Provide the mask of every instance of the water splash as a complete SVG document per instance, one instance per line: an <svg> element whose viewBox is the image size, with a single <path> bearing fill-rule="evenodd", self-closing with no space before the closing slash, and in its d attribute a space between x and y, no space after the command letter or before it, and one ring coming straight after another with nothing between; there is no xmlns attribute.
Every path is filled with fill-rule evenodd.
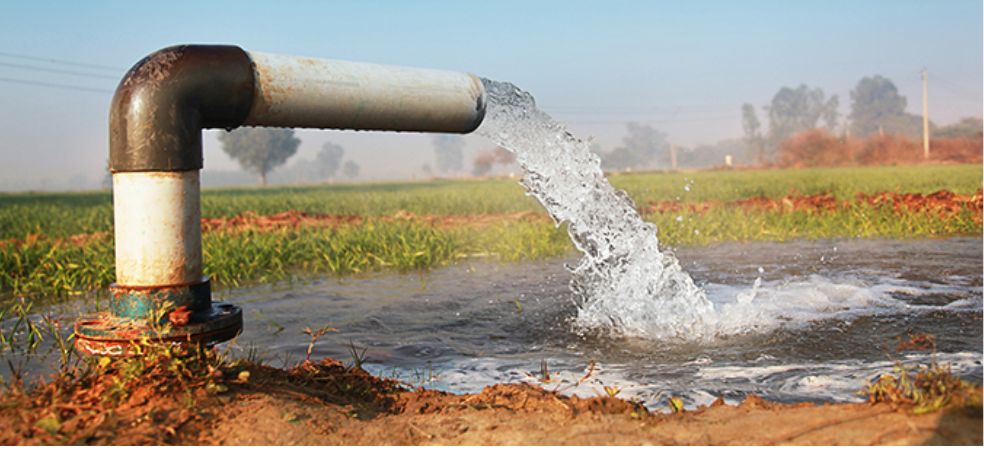
<svg viewBox="0 0 984 450"><path fill-rule="evenodd" d="M516 154L517 161L525 171L522 184L547 210L558 226L566 223L571 240L584 256L572 270L571 287L578 305L576 325L583 328L609 330L619 334L660 339L675 338L694 339L708 336L705 316L713 312L712 304L671 253L660 251L655 226L642 220L630 198L624 192L613 188L603 174L598 156L589 150L589 144L568 132L565 127L537 108L531 95L511 84L483 79L488 99L485 120L478 132Z"/></svg>

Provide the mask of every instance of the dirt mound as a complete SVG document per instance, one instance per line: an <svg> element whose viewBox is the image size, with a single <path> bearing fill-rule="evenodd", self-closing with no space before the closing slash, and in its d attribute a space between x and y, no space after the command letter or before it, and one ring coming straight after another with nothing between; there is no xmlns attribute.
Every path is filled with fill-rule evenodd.
<svg viewBox="0 0 984 450"><path fill-rule="evenodd" d="M362 370L328 359L318 363L306 362L288 370L248 364L216 370L204 378L174 376L175 367L141 367L137 374L128 363L117 363L99 377L87 376L45 384L30 392L11 390L0 395L0 444L121 444L254 445L287 444L332 445L442 444L446 445L553 444L601 445L758 444L981 444L981 406L953 408L919 416L884 405L853 404L827 405L773 403L751 395L737 407L719 401L710 406L675 414L652 414L637 403L612 397L582 398L564 396L527 384L490 386L477 394L459 395L413 388L397 381L374 377Z"/></svg>

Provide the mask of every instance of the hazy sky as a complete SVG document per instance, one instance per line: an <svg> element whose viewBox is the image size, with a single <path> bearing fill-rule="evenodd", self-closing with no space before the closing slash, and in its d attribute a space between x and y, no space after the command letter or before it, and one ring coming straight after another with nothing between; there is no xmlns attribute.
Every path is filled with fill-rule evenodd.
<svg viewBox="0 0 984 450"><path fill-rule="evenodd" d="M0 11L0 190L62 188L68 180L98 187L108 155L108 106L117 81L129 66L156 49L179 43L229 43L254 51L468 71L489 78L508 80L533 93L541 106L582 136L594 136L606 151L619 143L628 121L648 123L668 133L672 142L687 146L741 135L740 107L743 102L764 106L780 87L805 83L841 97L841 113L849 112L849 92L861 77L878 74L891 78L908 99L908 111L919 114L921 106L919 71L926 66L930 75L930 118L941 125L982 112L982 4L979 0L957 1L612 1L266 1L52 2L3 0ZM327 139L345 146L347 157L359 162L365 179L409 178L433 158L430 135L298 131L303 142L297 157L313 157ZM212 131L205 138L206 170L233 170L237 166L223 154ZM53 64L13 55L81 62L110 69ZM478 137L469 137L469 152L492 146Z"/></svg>

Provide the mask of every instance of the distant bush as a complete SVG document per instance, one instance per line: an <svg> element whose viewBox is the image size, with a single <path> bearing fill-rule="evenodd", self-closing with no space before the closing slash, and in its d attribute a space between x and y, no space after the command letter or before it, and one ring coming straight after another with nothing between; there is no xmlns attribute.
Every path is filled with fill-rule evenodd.
<svg viewBox="0 0 984 450"><path fill-rule="evenodd" d="M780 165L784 167L806 167L850 165L853 158L850 145L844 140L835 136L823 129L811 129L796 134L782 143L780 147Z"/></svg>
<svg viewBox="0 0 984 450"><path fill-rule="evenodd" d="M931 158L938 161L975 163L982 163L982 151L984 151L984 141L979 134L974 138L961 138L935 139L931 141Z"/></svg>
<svg viewBox="0 0 984 450"><path fill-rule="evenodd" d="M869 137L864 141L855 163L863 165L878 165L919 162L922 158L922 144L897 135L876 135Z"/></svg>

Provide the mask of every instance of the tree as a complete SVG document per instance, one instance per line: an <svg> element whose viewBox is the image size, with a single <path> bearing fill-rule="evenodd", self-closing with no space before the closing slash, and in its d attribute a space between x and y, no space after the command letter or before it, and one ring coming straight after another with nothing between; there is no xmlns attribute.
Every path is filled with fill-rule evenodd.
<svg viewBox="0 0 984 450"><path fill-rule="evenodd" d="M316 156L316 169L319 177L323 180L335 177L341 165L342 158L344 154L344 148L339 145L329 142L324 142L322 149Z"/></svg>
<svg viewBox="0 0 984 450"><path fill-rule="evenodd" d="M679 152L679 167L686 167L695 168L718 167L723 166L727 155L731 155L733 164L741 164L745 159L741 157L743 150L747 149L747 143L745 139L726 139L710 144L700 144L691 149L685 148L681 148Z"/></svg>
<svg viewBox="0 0 984 450"><path fill-rule="evenodd" d="M472 174L476 176L482 176L490 173L496 164L506 166L515 162L515 154L502 147L497 147L490 151L483 151L477 155L473 162Z"/></svg>
<svg viewBox="0 0 984 450"><path fill-rule="evenodd" d="M633 123L627 123L628 134L623 138L623 145L614 149L602 158L603 168L617 170L650 166L655 162L661 165L668 166L670 162L669 150L670 146L666 134L648 125Z"/></svg>
<svg viewBox="0 0 984 450"><path fill-rule="evenodd" d="M342 172L345 177L350 178L354 178L358 176L360 171L360 166L353 161L350 160L345 162L342 168Z"/></svg>
<svg viewBox="0 0 984 450"><path fill-rule="evenodd" d="M103 180L102 178L101 186L103 190L108 190L112 191L113 185L112 172L110 168L110 163L107 158L106 165L105 174Z"/></svg>
<svg viewBox="0 0 984 450"><path fill-rule="evenodd" d="M850 94L852 102L850 118L850 127L852 134L861 137L866 137L875 133L901 134L910 137L921 137L922 127L921 117L906 113L905 108L907 104L906 98L900 94L892 81L879 75L874 76L862 78Z"/></svg>
<svg viewBox="0 0 984 450"><path fill-rule="evenodd" d="M795 89L783 87L776 93L767 109L769 117L769 130L768 145L770 152L774 155L781 143L796 133L810 129L817 128L819 120L823 117L828 125L836 124L838 101L837 96L826 97L822 89L818 88L809 88L806 84L802 84Z"/></svg>
<svg viewBox="0 0 984 450"><path fill-rule="evenodd" d="M458 172L462 170L463 166L463 155L464 141L460 136L456 135L439 134L434 137L433 142L436 157L435 166L436 170L441 173Z"/></svg>
<svg viewBox="0 0 984 450"><path fill-rule="evenodd" d="M984 125L981 118L969 117L961 119L960 122L942 127L934 133L934 138L956 138L981 139L984 129Z"/></svg>
<svg viewBox="0 0 984 450"><path fill-rule="evenodd" d="M838 110L839 104L839 100L838 96L834 95L827 100L822 116L826 130L832 132L836 130L838 123L839 115Z"/></svg>
<svg viewBox="0 0 984 450"><path fill-rule="evenodd" d="M300 139L296 138L292 129L272 128L239 128L229 132L224 132L218 136L224 152L239 163L244 170L259 175L261 184L266 186L268 173L277 167L284 164L289 158L295 154L300 143Z"/></svg>
<svg viewBox="0 0 984 450"><path fill-rule="evenodd" d="M755 109L753 105L747 103L742 105L742 123L744 131L744 140L747 151L754 158L759 165L764 164L765 160L765 143L761 131L761 123L758 118Z"/></svg>

